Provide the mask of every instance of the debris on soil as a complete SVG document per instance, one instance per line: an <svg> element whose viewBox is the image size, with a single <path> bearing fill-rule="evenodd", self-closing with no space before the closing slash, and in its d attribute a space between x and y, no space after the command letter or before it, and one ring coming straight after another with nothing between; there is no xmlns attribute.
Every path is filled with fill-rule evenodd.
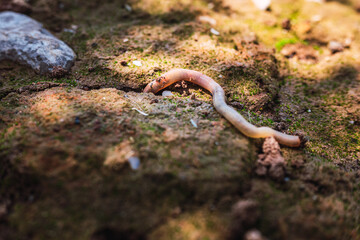
<svg viewBox="0 0 360 240"><path fill-rule="evenodd" d="M63 75L63 71L69 71L75 60L75 54L72 49L63 42L56 38L45 29L42 26L42 24L24 15L17 13L8 11L0 13L0 60L8 59L31 67L42 75L48 73L58 75L58 74ZM56 69L60 69L61 67L62 71L56 71Z"/></svg>
<svg viewBox="0 0 360 240"><path fill-rule="evenodd" d="M294 59L309 63L316 63L318 60L318 54L317 52L313 47L299 43L295 43L297 44L289 44L285 45L281 51L281 54L285 56L287 58L294 58Z"/></svg>
<svg viewBox="0 0 360 240"><path fill-rule="evenodd" d="M211 28L210 31L211 33L218 36L219 35L221 34L216 30L213 28Z"/></svg>
<svg viewBox="0 0 360 240"><path fill-rule="evenodd" d="M112 148L107 151L107 155L105 160L104 162L104 166L108 167L114 170L118 170L123 168L127 162L128 163L130 164L131 168L136 169L137 169L139 165L139 161L133 148L129 140L125 140L113 148Z"/></svg>
<svg viewBox="0 0 360 240"><path fill-rule="evenodd" d="M338 52L342 52L344 49L344 47L342 43L335 41L331 41L328 43L328 47L329 49L333 54Z"/></svg>
<svg viewBox="0 0 360 240"><path fill-rule="evenodd" d="M68 72L67 70L60 66L54 66L50 74L52 77L57 78L64 77Z"/></svg>
<svg viewBox="0 0 360 240"><path fill-rule="evenodd" d="M136 66L141 67L142 65L141 61L133 61L133 64Z"/></svg>
<svg viewBox="0 0 360 240"><path fill-rule="evenodd" d="M202 23L206 23L212 25L216 25L216 21L215 19L210 17L211 16L202 15L201 17L200 15L197 19L198 21Z"/></svg>
<svg viewBox="0 0 360 240"><path fill-rule="evenodd" d="M258 158L255 171L257 175L262 176L269 176L274 179L277 180L281 181L284 179L285 173L285 161L281 154L280 146L279 145L277 141L273 137L270 137L266 138L263 144L263 154L259 154L259 158Z"/></svg>
<svg viewBox="0 0 360 240"><path fill-rule="evenodd" d="M22 13L27 13L31 12L32 8L31 7L26 1L22 0L2 0L0 3L0 11L12 11Z"/></svg>
<svg viewBox="0 0 360 240"><path fill-rule="evenodd" d="M134 156L133 156L129 158L128 161L132 170L138 170L140 166L140 159L138 157Z"/></svg>
<svg viewBox="0 0 360 240"><path fill-rule="evenodd" d="M195 120L191 119L190 120L190 121L193 126L193 127L197 128L198 126Z"/></svg>
<svg viewBox="0 0 360 240"><path fill-rule="evenodd" d="M290 30L291 28L291 20L290 19L286 19L282 21L282 28L286 30Z"/></svg>
<svg viewBox="0 0 360 240"><path fill-rule="evenodd" d="M259 206L257 202L253 200L239 200L232 208L232 212L231 235L231 239L240 239L245 235L246 231L254 227L254 226L258 220L260 213L258 206Z"/></svg>
<svg viewBox="0 0 360 240"><path fill-rule="evenodd" d="M134 110L135 110L142 115L146 116L150 115L136 108L131 108Z"/></svg>

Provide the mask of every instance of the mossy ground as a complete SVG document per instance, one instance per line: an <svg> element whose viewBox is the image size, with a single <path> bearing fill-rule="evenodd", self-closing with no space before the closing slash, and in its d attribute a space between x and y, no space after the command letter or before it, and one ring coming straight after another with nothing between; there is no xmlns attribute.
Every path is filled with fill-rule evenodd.
<svg viewBox="0 0 360 240"><path fill-rule="evenodd" d="M0 160L0 239L89 239L99 237L110 239L222 239L230 236L231 206L241 199L252 199L258 202L261 215L255 227L270 239L360 239L360 233L360 61L359 29L360 15L354 9L356 2L327 2L320 5L314 2L282 0L273 1L270 12L260 12L248 1L101 1L32 1L33 13L29 15L40 21L57 36L69 44L77 54L77 60L69 75L59 79L38 75L28 68L9 62L0 62ZM303 149L282 148L287 164L287 179L280 182L256 176L253 171L262 140L247 139L217 113L212 106L210 94L188 83L170 87L175 96L167 98L140 93L150 80L173 68L185 68L199 71L211 77L224 87L229 102L253 124L269 126L288 133L302 132L311 139ZM295 43L311 46L316 53L317 61L311 63L283 57L279 52L285 45ZM110 157L122 158L120 149L125 146L134 152L142 163L136 172L128 166L107 166L103 163ZM333 55L326 44L333 39L343 43L347 37L352 39L351 47ZM210 16L218 22L215 26L199 21L201 15ZM294 27L289 31L281 29L283 19L290 19ZM218 37L210 32L211 26L221 33ZM259 44L246 40L255 34ZM135 66L132 61L141 61L142 67ZM144 116L133 108L146 112L149 116ZM197 128L192 125L190 120L197 122ZM73 28L74 32L64 31Z"/></svg>

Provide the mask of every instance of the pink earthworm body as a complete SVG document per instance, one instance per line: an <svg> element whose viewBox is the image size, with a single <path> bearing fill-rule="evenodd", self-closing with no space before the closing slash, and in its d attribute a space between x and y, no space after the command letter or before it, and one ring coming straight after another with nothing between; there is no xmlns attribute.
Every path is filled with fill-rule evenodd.
<svg viewBox="0 0 360 240"><path fill-rule="evenodd" d="M212 93L213 99L213 104L216 110L236 127L241 132L245 135L252 138L266 138L272 136L281 144L292 147L298 147L302 144L299 136L288 135L272 129L268 127L257 127L250 123L234 109L226 104L224 91L221 86L209 77L196 71L184 69L173 69L164 74L147 85L143 92L149 92L156 93L159 91L176 82L185 80L196 84L206 89Z"/></svg>

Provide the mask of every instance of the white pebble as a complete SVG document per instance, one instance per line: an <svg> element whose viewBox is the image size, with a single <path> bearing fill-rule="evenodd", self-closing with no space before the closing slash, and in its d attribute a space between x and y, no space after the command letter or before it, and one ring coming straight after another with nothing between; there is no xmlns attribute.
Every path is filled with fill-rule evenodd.
<svg viewBox="0 0 360 240"><path fill-rule="evenodd" d="M168 97L173 96L172 92L170 91L163 91L162 94L163 97Z"/></svg>
<svg viewBox="0 0 360 240"><path fill-rule="evenodd" d="M132 11L132 7L130 5L126 4L125 5L125 9L130 12Z"/></svg>
<svg viewBox="0 0 360 240"><path fill-rule="evenodd" d="M217 77L222 78L223 78L223 76L221 74Z"/></svg>
<svg viewBox="0 0 360 240"><path fill-rule="evenodd" d="M308 109L307 112L310 113L311 113L311 109Z"/></svg>
<svg viewBox="0 0 360 240"><path fill-rule="evenodd" d="M141 61L133 61L132 63L136 66L141 67L139 66L143 66L142 65Z"/></svg>
<svg viewBox="0 0 360 240"><path fill-rule="evenodd" d="M212 29L211 27L210 32L215 35L220 35L220 33L216 30L213 28Z"/></svg>
<svg viewBox="0 0 360 240"><path fill-rule="evenodd" d="M124 44L125 43L129 41L129 40L130 39L126 38L124 39L123 40Z"/></svg>
<svg viewBox="0 0 360 240"><path fill-rule="evenodd" d="M252 0L256 7L261 10L267 10L265 9L269 8L270 4L271 4L271 0Z"/></svg>
<svg viewBox="0 0 360 240"><path fill-rule="evenodd" d="M350 124L354 124L355 122L352 120L349 121Z"/></svg>
<svg viewBox="0 0 360 240"><path fill-rule="evenodd" d="M130 165L130 166L133 170L137 170L140 166L140 159L137 157L133 156L129 158L128 161Z"/></svg>
<svg viewBox="0 0 360 240"><path fill-rule="evenodd" d="M135 110L141 114L145 116L146 116L150 115L136 108L133 108L131 109Z"/></svg>
<svg viewBox="0 0 360 240"><path fill-rule="evenodd" d="M191 124L196 128L198 127L197 123L192 119L190 119Z"/></svg>

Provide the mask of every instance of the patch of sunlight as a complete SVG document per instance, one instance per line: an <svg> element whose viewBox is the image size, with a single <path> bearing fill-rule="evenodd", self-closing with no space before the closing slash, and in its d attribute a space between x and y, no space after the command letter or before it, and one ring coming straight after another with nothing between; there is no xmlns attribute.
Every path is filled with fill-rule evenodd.
<svg viewBox="0 0 360 240"><path fill-rule="evenodd" d="M152 233L150 235L149 239L159 240L166 239L174 239L172 240L183 239L191 240L204 239L212 240L219 239L223 239L225 230L223 226L225 225L219 217L215 213L211 213L205 210L200 210L194 213L186 213L181 215L177 218L170 220L163 225L158 228Z"/></svg>
<svg viewBox="0 0 360 240"><path fill-rule="evenodd" d="M63 88L57 88L55 89L50 89L37 94L31 99L32 105L30 109L31 113L40 118L41 122L47 124L60 123L69 121L73 122L76 116L80 115L84 112L89 112L93 111L102 112L109 112L117 114L121 114L123 107L129 102L115 89L104 89L89 91L85 91L76 89L69 91Z"/></svg>

